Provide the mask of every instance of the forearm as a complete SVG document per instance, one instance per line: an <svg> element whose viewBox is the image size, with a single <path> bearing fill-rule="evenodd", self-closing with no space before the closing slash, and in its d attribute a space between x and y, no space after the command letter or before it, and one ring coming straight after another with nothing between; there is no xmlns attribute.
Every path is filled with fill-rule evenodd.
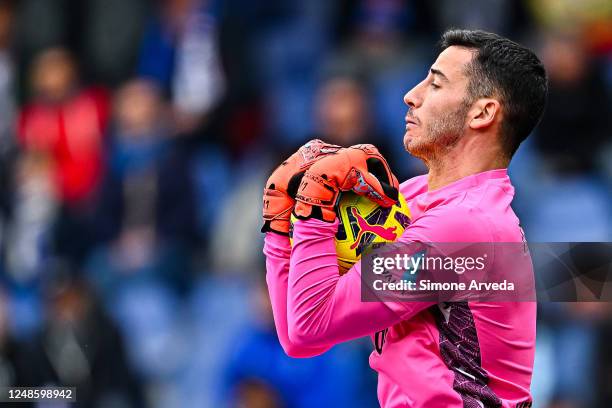
<svg viewBox="0 0 612 408"><path fill-rule="evenodd" d="M268 232L265 237L264 252L266 256L266 267L267 271L266 278L273 314L277 334L282 347L286 354L292 357L312 357L323 353L331 347L310 347L297 345L291 342L288 335L287 312L287 292L289 265L289 259L291 252L288 238L274 233Z"/></svg>
<svg viewBox="0 0 612 408"><path fill-rule="evenodd" d="M291 255L287 297L288 313L288 334L293 344L314 346L324 344L334 344L371 334L411 317L433 303L361 302L361 271L358 263L343 276L339 276L334 236L337 229L337 222L333 224L311 219L297 222L294 227L293 251Z"/></svg>

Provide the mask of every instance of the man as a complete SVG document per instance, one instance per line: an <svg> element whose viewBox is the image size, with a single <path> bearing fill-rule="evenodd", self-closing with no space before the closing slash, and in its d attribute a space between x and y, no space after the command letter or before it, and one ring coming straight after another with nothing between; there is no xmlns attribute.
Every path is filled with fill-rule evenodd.
<svg viewBox="0 0 612 408"><path fill-rule="evenodd" d="M384 160L373 147L363 145L341 150L315 142L306 145L273 173L264 194L264 230L268 231L264 251L267 257L267 279L279 339L288 355L306 357L322 353L337 343L370 334L377 345L370 358L370 366L379 373L378 397L382 407L528 407L532 405L530 387L535 347L536 304L531 302L483 303L453 303L450 307L427 302L361 302L361 269L358 263L344 276L338 276L334 243L334 236L338 223L333 209L339 191L354 190L387 207L397 198L396 183ZM544 109L547 91L546 73L538 58L528 49L497 35L479 31L451 30L443 34L440 53L425 79L406 94L404 100L408 107L404 144L408 152L424 161L430 172L402 183L399 190L409 202L412 222L398 241L403 242L522 242L522 229L510 205L514 194L506 169L517 148L538 123ZM301 219L294 225L292 250L284 234L288 231L287 216L291 210Z"/></svg>

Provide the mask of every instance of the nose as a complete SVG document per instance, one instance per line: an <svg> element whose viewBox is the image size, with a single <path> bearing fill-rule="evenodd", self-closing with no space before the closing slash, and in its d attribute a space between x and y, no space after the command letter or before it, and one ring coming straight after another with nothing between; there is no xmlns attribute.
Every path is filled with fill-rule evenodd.
<svg viewBox="0 0 612 408"><path fill-rule="evenodd" d="M411 108L419 107L422 103L422 87L423 81L415 86L405 94L403 99L405 104Z"/></svg>

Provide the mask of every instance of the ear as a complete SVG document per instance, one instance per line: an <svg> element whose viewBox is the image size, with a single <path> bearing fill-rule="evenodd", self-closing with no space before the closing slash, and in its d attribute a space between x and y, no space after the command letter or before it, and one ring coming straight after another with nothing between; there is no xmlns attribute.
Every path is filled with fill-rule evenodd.
<svg viewBox="0 0 612 408"><path fill-rule="evenodd" d="M468 124L469 127L475 130L487 128L495 122L497 116L500 115L500 103L496 99L488 98L482 98L477 100L470 111L470 118Z"/></svg>

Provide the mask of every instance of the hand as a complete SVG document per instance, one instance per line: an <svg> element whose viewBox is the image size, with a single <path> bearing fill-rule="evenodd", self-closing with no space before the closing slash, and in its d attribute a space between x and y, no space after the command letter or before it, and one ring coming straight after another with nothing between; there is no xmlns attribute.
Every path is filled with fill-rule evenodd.
<svg viewBox="0 0 612 408"><path fill-rule="evenodd" d="M294 197L304 172L312 166L318 160L324 157L335 154L340 150L340 146L325 143L318 139L313 139L302 146L291 156L277 167L267 181L263 196L263 223L262 232L271 231L285 235L289 234L290 215L295 203Z"/></svg>
<svg viewBox="0 0 612 408"><path fill-rule="evenodd" d="M369 144L360 144L342 150L331 156L326 157L316 162L303 176L296 195L295 215L299 218L305 219L313 217L324 221L333 222L336 217L335 208L337 204L340 191L347 191L351 190L360 195L365 196L382 206L389 207L397 203L399 183L391 171L387 162L379 152L377 148Z"/></svg>

